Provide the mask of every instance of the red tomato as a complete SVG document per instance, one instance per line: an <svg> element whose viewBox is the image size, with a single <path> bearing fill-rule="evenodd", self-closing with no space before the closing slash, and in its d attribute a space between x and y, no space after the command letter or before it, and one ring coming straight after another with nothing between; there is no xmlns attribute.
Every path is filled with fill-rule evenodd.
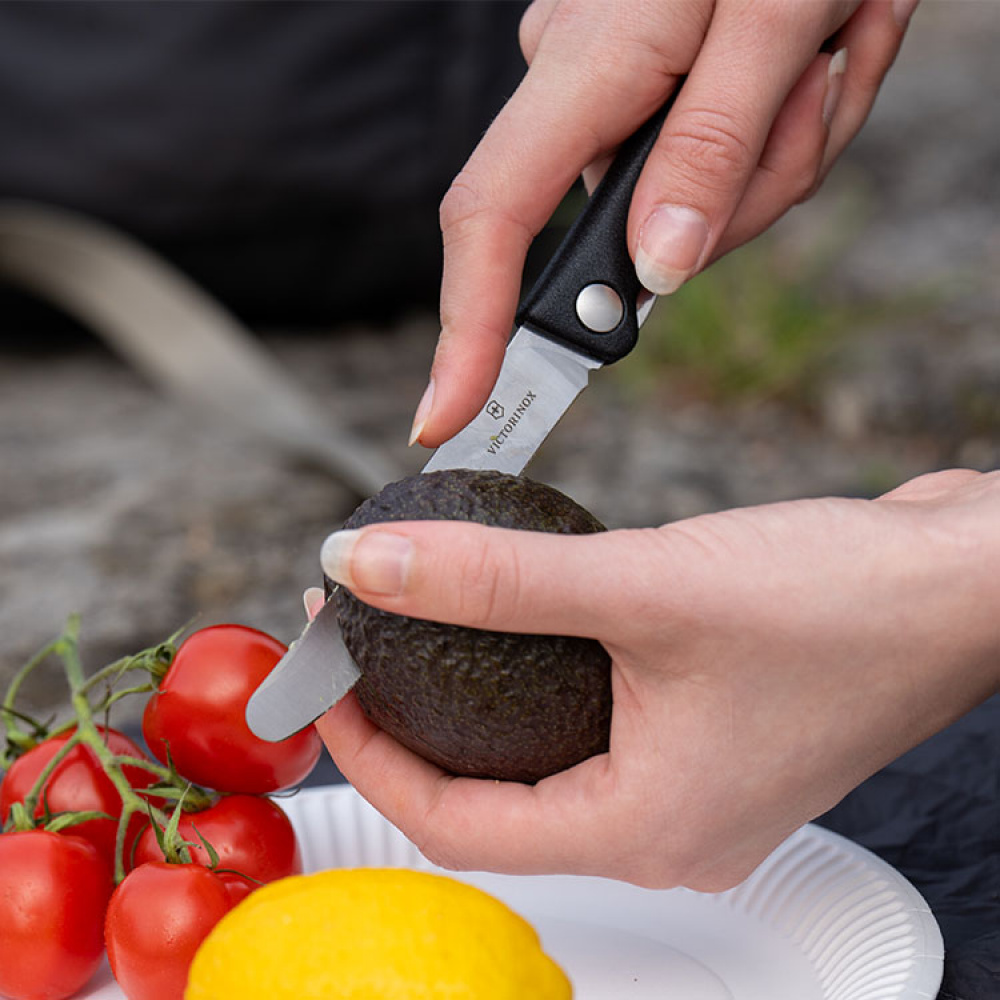
<svg viewBox="0 0 1000 1000"><path fill-rule="evenodd" d="M234 906L253 892L260 884L249 880L241 875L231 871L220 871L214 873L224 884L231 901Z"/></svg>
<svg viewBox="0 0 1000 1000"><path fill-rule="evenodd" d="M0 994L13 1000L60 1000L78 992L97 969L104 952L102 932L105 912L113 886L110 867L92 844L75 836L33 830L0 834Z"/></svg>
<svg viewBox="0 0 1000 1000"><path fill-rule="evenodd" d="M144 710L143 733L153 754L166 763L168 750L178 773L196 784L223 791L261 794L298 784L309 774L319 757L322 744L312 727L278 743L265 742L251 733L244 718L248 699L287 650L283 644L262 632L239 625L216 625L197 631L182 643L170 668Z"/></svg>
<svg viewBox="0 0 1000 1000"><path fill-rule="evenodd" d="M179 832L184 840L199 845L191 850L193 861L206 866L210 863L209 854L200 843L199 834L210 843L219 856L219 868L235 871L262 883L302 872L302 861L295 832L285 812L273 801L265 797L236 794L223 797L212 807L197 813L182 814L179 824ZM136 846L135 864L164 860L151 826L143 832Z"/></svg>
<svg viewBox="0 0 1000 1000"><path fill-rule="evenodd" d="M113 864L118 817L121 813L121 800L117 790L104 772L98 759L90 748L82 744L74 747L58 765L46 783L44 798L40 798L34 816L43 816L45 800L51 813L70 811L101 811L115 818L90 820L70 828L70 832L91 842ZM14 802L23 802L46 765L68 740L71 733L67 732L46 740L23 755L13 763L0 784L0 821L5 821ZM115 730L100 728L108 745L114 754L148 760L142 750L123 734ZM156 776L142 768L125 766L122 770L130 784L139 791L157 781ZM148 822L148 818L136 813L131 821L126 842L126 858L135 837Z"/></svg>
<svg viewBox="0 0 1000 1000"><path fill-rule="evenodd" d="M108 906L105 927L105 942L112 972L129 1000L182 1000L187 981L189 967L200 944L215 925L235 904L224 882L204 866L148 863L135 868L116 889Z"/></svg>

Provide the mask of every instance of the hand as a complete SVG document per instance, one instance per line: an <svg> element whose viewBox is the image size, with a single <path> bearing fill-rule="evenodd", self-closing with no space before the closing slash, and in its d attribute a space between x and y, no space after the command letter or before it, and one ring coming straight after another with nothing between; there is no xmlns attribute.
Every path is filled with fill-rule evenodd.
<svg viewBox="0 0 1000 1000"><path fill-rule="evenodd" d="M350 694L316 724L343 775L433 861L446 867L507 872L600 874L652 887L682 885L715 892L741 882L788 834L831 807L866 777L987 698L1000 687L1000 576L1000 475L955 471L922 477L875 501L832 499L798 501L708 515L654 529L574 537L523 533L448 522L411 522L366 527L342 562L324 569L365 601L390 611L490 629L590 636L603 642L612 656L613 710L609 751L532 786L452 777L410 752L370 724Z"/></svg>
<svg viewBox="0 0 1000 1000"><path fill-rule="evenodd" d="M441 298L442 331L428 388L416 413L410 440L434 447L461 429L481 408L495 382L513 321L526 250L581 172L591 181L602 172L617 146L663 103L683 73L689 76L635 190L627 237L641 282L656 294L668 294L710 261L766 229L792 205L810 195L864 121L899 46L916 0L617 0L536 0L523 19L520 39L530 69L447 193L440 210L445 253Z"/></svg>

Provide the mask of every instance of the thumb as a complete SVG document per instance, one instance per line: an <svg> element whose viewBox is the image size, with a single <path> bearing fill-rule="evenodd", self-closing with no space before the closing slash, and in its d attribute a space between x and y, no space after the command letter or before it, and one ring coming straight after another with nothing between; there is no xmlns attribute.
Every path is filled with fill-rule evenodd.
<svg viewBox="0 0 1000 1000"><path fill-rule="evenodd" d="M375 525L333 533L322 546L321 560L325 574L364 602L393 613L495 631L584 636L612 641L624 622L634 619L636 605L655 588L645 581L651 572L649 535L657 534L652 529L608 532L590 535L565 535L487 527L469 522L417 521Z"/></svg>

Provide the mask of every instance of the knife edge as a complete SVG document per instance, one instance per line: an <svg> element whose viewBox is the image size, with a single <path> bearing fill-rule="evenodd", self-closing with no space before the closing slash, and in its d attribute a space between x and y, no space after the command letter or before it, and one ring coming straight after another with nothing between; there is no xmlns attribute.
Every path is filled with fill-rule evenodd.
<svg viewBox="0 0 1000 1000"><path fill-rule="evenodd" d="M335 600L331 596L248 701L245 715L247 724L253 734L268 742L279 742L307 727L345 696L360 677L360 672L344 643L339 625Z"/></svg>

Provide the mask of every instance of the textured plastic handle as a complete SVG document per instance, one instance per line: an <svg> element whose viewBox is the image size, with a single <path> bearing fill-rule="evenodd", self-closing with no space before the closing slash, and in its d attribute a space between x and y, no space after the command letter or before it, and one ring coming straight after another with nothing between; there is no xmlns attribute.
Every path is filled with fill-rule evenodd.
<svg viewBox="0 0 1000 1000"><path fill-rule="evenodd" d="M667 102L625 142L604 177L518 310L517 323L565 344L606 364L619 360L631 351L638 338L637 300L642 289L629 254L626 239L627 220L633 192L644 164L680 87L680 82ZM584 325L577 313L577 300L581 290L593 284L607 285L614 289L624 306L620 322L609 332L596 332Z"/></svg>

